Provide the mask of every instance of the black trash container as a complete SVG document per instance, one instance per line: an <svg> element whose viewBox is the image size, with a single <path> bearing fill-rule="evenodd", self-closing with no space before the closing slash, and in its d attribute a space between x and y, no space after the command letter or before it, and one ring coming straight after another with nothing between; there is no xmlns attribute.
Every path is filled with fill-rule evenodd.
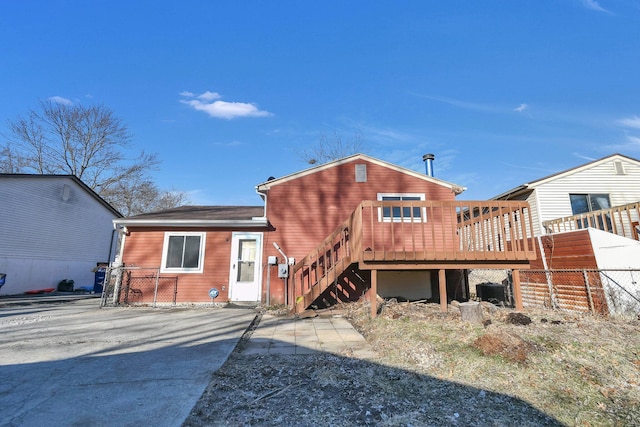
<svg viewBox="0 0 640 427"><path fill-rule="evenodd" d="M482 283L477 285L476 286L476 291L478 298L482 301L487 301L496 304L504 303L506 301L505 294L505 286L501 284L495 283Z"/></svg>

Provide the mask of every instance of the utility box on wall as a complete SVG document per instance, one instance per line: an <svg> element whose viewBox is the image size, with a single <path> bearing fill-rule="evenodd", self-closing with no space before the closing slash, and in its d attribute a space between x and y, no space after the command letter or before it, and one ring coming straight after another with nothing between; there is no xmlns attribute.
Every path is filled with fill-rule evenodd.
<svg viewBox="0 0 640 427"><path fill-rule="evenodd" d="M279 264L278 267L278 277L281 278L288 278L289 274L289 265L287 264Z"/></svg>

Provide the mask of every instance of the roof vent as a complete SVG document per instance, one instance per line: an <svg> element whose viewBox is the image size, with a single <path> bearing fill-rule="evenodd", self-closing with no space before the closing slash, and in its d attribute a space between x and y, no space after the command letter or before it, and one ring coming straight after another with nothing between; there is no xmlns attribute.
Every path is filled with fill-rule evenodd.
<svg viewBox="0 0 640 427"><path fill-rule="evenodd" d="M431 177L435 176L434 175L433 170L433 160L435 159L435 155L430 153L428 154L423 155L423 160L425 163L426 170L426 174Z"/></svg>

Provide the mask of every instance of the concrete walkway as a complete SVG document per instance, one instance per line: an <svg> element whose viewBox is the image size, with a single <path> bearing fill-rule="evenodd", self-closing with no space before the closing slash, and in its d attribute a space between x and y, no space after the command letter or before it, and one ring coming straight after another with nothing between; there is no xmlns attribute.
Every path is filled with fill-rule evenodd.
<svg viewBox="0 0 640 427"><path fill-rule="evenodd" d="M375 353L362 335L344 318L339 316L331 317L319 317L303 319L299 319L288 317L280 317L264 314L259 324L252 334L248 343L244 349L243 354L252 355L311 355L325 352L366 359L376 357Z"/></svg>

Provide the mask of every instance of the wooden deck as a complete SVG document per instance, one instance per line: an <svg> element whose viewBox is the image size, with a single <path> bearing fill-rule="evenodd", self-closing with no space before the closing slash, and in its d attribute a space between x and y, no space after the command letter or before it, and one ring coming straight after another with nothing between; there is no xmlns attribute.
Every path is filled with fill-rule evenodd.
<svg viewBox="0 0 640 427"><path fill-rule="evenodd" d="M536 258L531 217L528 203L519 201L405 201L363 201L345 221L313 251L292 268L292 282L289 288L289 299L298 311L304 310L331 285L335 283L349 265L356 263L361 271L426 269L433 270L476 268L528 268L530 262ZM375 288L375 273L372 277L372 288Z"/></svg>
<svg viewBox="0 0 640 427"><path fill-rule="evenodd" d="M560 218L543 222L543 225L548 234L570 231L591 227L636 240L639 240L640 206L640 202L617 206L611 208L575 215Z"/></svg>

